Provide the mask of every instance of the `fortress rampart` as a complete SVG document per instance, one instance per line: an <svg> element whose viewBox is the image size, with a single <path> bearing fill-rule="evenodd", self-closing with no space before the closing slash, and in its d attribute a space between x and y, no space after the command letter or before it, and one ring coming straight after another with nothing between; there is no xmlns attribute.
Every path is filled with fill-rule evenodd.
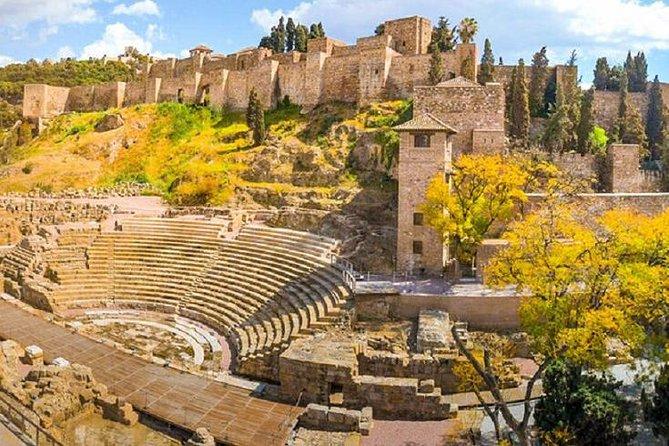
<svg viewBox="0 0 669 446"><path fill-rule="evenodd" d="M415 87L430 85L429 77L430 55L428 49L432 36L432 24L427 18L409 17L386 22L383 35L358 38L355 44L351 45L329 37L309 39L306 52L275 53L265 48L250 48L228 55L216 54L203 45L191 49L189 58L181 59L170 58L145 64L139 79L131 82L115 82L91 86L57 87L40 84L27 84L24 91L23 116L33 121L47 120L63 113L96 111L139 104L171 101L209 105L239 110L246 108L250 90L255 89L264 107L269 108L288 95L290 101L308 109L323 103L335 101L363 105L372 101L413 97ZM478 58L476 44L458 44L453 50L441 53L446 80L461 76L463 64L473 61L475 68ZM496 66L495 79L505 86L510 80L512 66ZM560 81L567 75L576 76L576 68L559 66L547 69Z"/></svg>

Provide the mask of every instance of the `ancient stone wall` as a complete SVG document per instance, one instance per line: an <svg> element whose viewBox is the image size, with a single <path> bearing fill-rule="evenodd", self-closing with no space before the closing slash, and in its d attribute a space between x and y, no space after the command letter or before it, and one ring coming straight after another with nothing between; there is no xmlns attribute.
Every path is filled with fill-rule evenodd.
<svg viewBox="0 0 669 446"><path fill-rule="evenodd" d="M436 86L416 88L414 98L414 115L429 113L455 129L458 132L453 139L453 157L457 158L464 153L472 153L474 146L473 130L489 130L504 131L504 122L505 98L502 84L488 84L484 86L458 78Z"/></svg>
<svg viewBox="0 0 669 446"><path fill-rule="evenodd" d="M24 115L32 119L52 117L67 111L90 111L135 104L174 101L190 103L207 103L216 107L245 108L251 88L256 88L264 106L269 108L287 95L296 104L310 108L322 103L335 101L360 104L388 98L407 98L413 96L413 87L428 84L429 56L427 48L431 38L432 28L429 20L418 16L386 22L386 34L358 39L356 45L349 45L327 37L308 40L307 54L297 52L277 54L266 48L253 48L226 56L213 54L207 49L194 49L189 57L182 59L166 59L147 64L141 81L107 84L103 86L86 86L57 90L44 86L27 86L24 95ZM476 60L476 45L457 45L455 50L443 53L444 67L448 78L461 74L463 61L468 58Z"/></svg>
<svg viewBox="0 0 669 446"><path fill-rule="evenodd" d="M596 124L611 132L615 125L617 118L620 99L620 93L613 91L595 91L593 106ZM645 92L632 92L627 94L629 103L638 109L644 122L646 118L648 107L648 94Z"/></svg>
<svg viewBox="0 0 669 446"><path fill-rule="evenodd" d="M383 294L385 295L357 295L355 304L356 316L359 320L408 319L417 318L420 311L426 309L441 310L449 313L453 320L468 322L470 329L479 330L494 330L511 331L518 330L520 326L518 311L520 300L518 296L447 295Z"/></svg>
<svg viewBox="0 0 669 446"><path fill-rule="evenodd" d="M565 153L555 155L551 160L560 170L570 175L571 177L583 180L598 180L600 169L598 160L594 155L590 154L582 155L578 153Z"/></svg>

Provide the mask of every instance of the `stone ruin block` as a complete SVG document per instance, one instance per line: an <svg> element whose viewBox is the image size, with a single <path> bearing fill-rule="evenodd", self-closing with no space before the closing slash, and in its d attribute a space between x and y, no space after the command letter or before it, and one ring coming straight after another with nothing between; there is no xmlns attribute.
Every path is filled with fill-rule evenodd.
<svg viewBox="0 0 669 446"><path fill-rule="evenodd" d="M452 324L448 313L440 310L421 310L418 317L417 342L417 349L419 353L434 353L441 352L455 348L455 343L451 333Z"/></svg>
<svg viewBox="0 0 669 446"><path fill-rule="evenodd" d="M373 413L371 407L366 407L361 410L346 409L342 407L332 407L311 403L300 417L299 422L302 427L320 430L332 431L355 432L359 432L363 435L368 435L372 425Z"/></svg>
<svg viewBox="0 0 669 446"><path fill-rule="evenodd" d="M40 366L44 364L44 354L42 349L38 346L34 345L31 345L25 348L25 354L26 362L30 365L36 366Z"/></svg>

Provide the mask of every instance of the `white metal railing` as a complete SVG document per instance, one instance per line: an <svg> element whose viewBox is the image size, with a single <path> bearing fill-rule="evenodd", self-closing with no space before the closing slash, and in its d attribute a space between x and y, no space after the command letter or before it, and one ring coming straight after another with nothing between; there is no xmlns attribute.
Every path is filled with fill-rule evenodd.
<svg viewBox="0 0 669 446"><path fill-rule="evenodd" d="M329 259L331 264L339 269L342 275L342 278L345 283L351 290L351 291L355 291L356 285L355 270L353 264L348 260L340 257L333 253L329 253Z"/></svg>

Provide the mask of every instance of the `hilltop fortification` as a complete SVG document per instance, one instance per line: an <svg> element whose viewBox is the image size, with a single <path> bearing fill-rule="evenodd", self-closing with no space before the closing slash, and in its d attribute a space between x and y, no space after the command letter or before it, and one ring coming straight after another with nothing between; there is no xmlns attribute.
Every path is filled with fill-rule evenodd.
<svg viewBox="0 0 669 446"><path fill-rule="evenodd" d="M268 109L287 96L291 102L308 109L332 101L359 104L365 104L377 100L413 97L414 87L430 85L428 74L431 56L428 51L433 29L431 22L426 18L414 16L386 22L383 34L359 38L353 46L329 37L309 39L307 52L274 53L266 48L245 49L229 55L217 54L203 44L192 49L188 58L159 60L144 66L140 80L69 88L32 84L25 87L23 116L33 121L50 118L66 112L94 111L145 103L174 101L240 109L246 108L250 89L255 89L263 105ZM473 65L475 78L478 58L476 44L458 44L453 50L442 53L444 72L448 80L463 75L463 66ZM550 68L551 74L559 81L566 76L576 76L576 68L559 66ZM509 79L513 66L496 66L495 79L505 85Z"/></svg>

